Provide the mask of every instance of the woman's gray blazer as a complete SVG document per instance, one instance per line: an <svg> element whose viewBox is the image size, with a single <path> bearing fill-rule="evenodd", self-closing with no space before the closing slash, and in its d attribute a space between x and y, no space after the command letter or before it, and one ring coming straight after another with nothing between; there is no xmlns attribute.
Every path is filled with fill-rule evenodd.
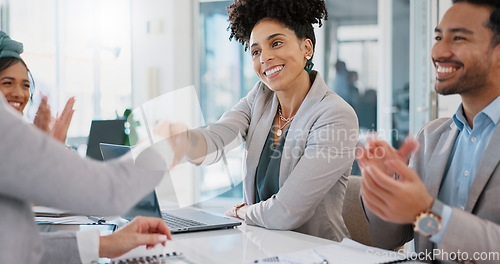
<svg viewBox="0 0 500 264"><path fill-rule="evenodd" d="M231 143L240 136L245 142L246 166L243 179L244 201L251 204L246 213L246 223L265 227L271 229L292 230L337 241L349 236L342 217L343 200L354 157L354 151L358 136L358 123L356 113L341 97L329 90L321 76L313 70L311 77L313 84L290 125L281 159L279 181L280 191L265 201L255 204L255 174L261 152L277 111L278 101L275 93L259 81L253 89L216 123L201 131L207 142L207 155L202 164L209 164L220 160L224 146L235 145Z"/></svg>

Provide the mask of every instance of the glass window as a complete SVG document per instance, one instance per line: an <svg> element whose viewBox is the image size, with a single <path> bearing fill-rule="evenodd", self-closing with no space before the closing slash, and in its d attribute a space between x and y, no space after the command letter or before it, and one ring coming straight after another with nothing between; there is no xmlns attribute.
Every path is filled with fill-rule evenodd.
<svg viewBox="0 0 500 264"><path fill-rule="evenodd" d="M201 41L200 76L200 95L201 107L207 124L214 123L252 89L258 80L253 69L251 58L238 41L229 41L230 32L226 30L228 26L226 7L234 1L217 1L200 3L200 25L199 32ZM201 200L212 197L222 189L227 187L227 172L223 166L209 166L202 169L201 176ZM243 164L243 146L226 154L229 167L229 172L233 178L233 182L238 185L220 196L227 197L242 197L241 179Z"/></svg>
<svg viewBox="0 0 500 264"><path fill-rule="evenodd" d="M325 22L328 33L331 37L327 39L325 55L330 53L327 74L329 87L346 100L355 109L359 120L361 142L368 131L376 131L396 147L400 146L409 131L409 62L410 0L365 1L357 0L351 1L327 0L329 15L329 19ZM387 80L381 77L389 73ZM381 46L382 41L387 46ZM390 124L387 126L378 124Z"/></svg>
<svg viewBox="0 0 500 264"><path fill-rule="evenodd" d="M62 109L69 96L76 96L76 109L67 137L87 137L92 119L114 119L122 115L124 110L131 107L131 62L130 1L116 0L83 1L73 0L60 1L48 0L17 0L9 2L9 33L13 39L23 42L25 51L23 56L34 77L36 92L34 96L34 104L27 113L28 117L34 118L40 98L40 92L48 96L53 114Z"/></svg>
<svg viewBox="0 0 500 264"><path fill-rule="evenodd" d="M361 0L346 1L336 0L326 0L330 19L324 22L325 43L316 47L325 47L326 58L315 57L315 60L325 60L325 68L322 74L330 88L341 96L354 107L359 119L361 142L369 131L378 131L397 148L402 143L409 130L409 42L410 0L371 1ZM201 76L200 94L203 112L208 123L215 121L251 89L257 80L249 58L239 43L227 41L229 35L226 8L233 1L200 2ZM352 174L360 174L355 162ZM389 43L390 49L383 47L380 43ZM237 168L236 175L242 174ZM382 78L386 73L389 78Z"/></svg>
<svg viewBox="0 0 500 264"><path fill-rule="evenodd" d="M338 68L344 62L347 73L348 89L347 93L336 90L354 109L358 115L358 118L360 130L365 131L377 130L377 124L376 120L377 116L377 91L378 81L377 70L369 65L377 65L378 61L378 29L377 25L347 25L345 26L339 26L337 30L338 34ZM334 85L338 84L334 82L333 89L339 88Z"/></svg>

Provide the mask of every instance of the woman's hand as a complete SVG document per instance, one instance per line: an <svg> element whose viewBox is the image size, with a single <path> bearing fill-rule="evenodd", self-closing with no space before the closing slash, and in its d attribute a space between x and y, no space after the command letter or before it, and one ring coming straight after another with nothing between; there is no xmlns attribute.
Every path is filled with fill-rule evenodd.
<svg viewBox="0 0 500 264"><path fill-rule="evenodd" d="M52 117L50 107L47 102L47 96L43 96L38 110L34 121L34 125L55 139L63 143L65 142L67 136L67 132L74 112L73 108L75 101L74 97L69 98L63 111L60 116L56 118Z"/></svg>
<svg viewBox="0 0 500 264"><path fill-rule="evenodd" d="M100 237L99 250L99 257L114 258L118 257L139 246L146 245L148 249L151 248L160 243L165 246L167 239L172 240L171 233L164 221L160 218L146 217L135 217L132 221L122 228L110 235Z"/></svg>
<svg viewBox="0 0 500 264"><path fill-rule="evenodd" d="M35 118L33 124L41 130L48 134L49 132L50 134L50 126L52 119L50 108L50 107L47 102L47 96L43 96L41 101Z"/></svg>
<svg viewBox="0 0 500 264"><path fill-rule="evenodd" d="M224 213L226 216L238 218L244 220L245 220L246 212L250 205L246 204L241 204L231 208Z"/></svg>
<svg viewBox="0 0 500 264"><path fill-rule="evenodd" d="M68 100L63 111L60 116L56 117L54 124L50 132L50 135L55 139L59 141L64 143L66 140L68 128L69 128L72 118L74 112L73 107L75 102L75 98L71 96Z"/></svg>

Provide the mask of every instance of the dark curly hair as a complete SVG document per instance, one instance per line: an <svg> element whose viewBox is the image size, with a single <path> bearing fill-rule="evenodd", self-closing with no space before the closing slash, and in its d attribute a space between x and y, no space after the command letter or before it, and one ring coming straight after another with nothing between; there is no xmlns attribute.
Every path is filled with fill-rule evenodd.
<svg viewBox="0 0 500 264"><path fill-rule="evenodd" d="M492 46L494 47L500 44L500 0L453 0L453 4L460 3L467 3L471 4L485 7L491 9L492 11L489 19L485 26L492 31L493 35L492 40Z"/></svg>
<svg viewBox="0 0 500 264"><path fill-rule="evenodd" d="M234 3L227 7L229 18L228 20L230 24L228 28L231 32L229 39L232 40L233 38L245 46L245 52L248 48L248 43L253 28L259 21L265 18L273 19L279 21L294 32L299 39L307 38L311 40L314 48L316 41L314 31L312 24L318 23L321 28L323 18L325 21L328 17L325 0L235 0Z"/></svg>

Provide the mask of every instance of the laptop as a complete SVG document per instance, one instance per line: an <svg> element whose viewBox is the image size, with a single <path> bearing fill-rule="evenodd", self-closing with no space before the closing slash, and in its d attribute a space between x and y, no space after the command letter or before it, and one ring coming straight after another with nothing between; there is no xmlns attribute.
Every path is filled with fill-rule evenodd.
<svg viewBox="0 0 500 264"><path fill-rule="evenodd" d="M241 225L240 221L235 220L225 217L216 215L199 210L187 208L177 209L165 211L161 211L155 190L147 195L122 217L128 220L132 220L134 217L139 216L160 217L165 221L172 233L177 233L197 231L217 229L232 228L236 226ZM104 160L108 161L126 154L130 150L129 146L116 145L112 144L100 143L100 147Z"/></svg>
<svg viewBox="0 0 500 264"><path fill-rule="evenodd" d="M120 145L124 144L125 138L125 127L124 127L126 120L92 120L91 126L88 139L86 156L92 158L96 160L103 160L99 146L100 143L105 143L116 144Z"/></svg>

